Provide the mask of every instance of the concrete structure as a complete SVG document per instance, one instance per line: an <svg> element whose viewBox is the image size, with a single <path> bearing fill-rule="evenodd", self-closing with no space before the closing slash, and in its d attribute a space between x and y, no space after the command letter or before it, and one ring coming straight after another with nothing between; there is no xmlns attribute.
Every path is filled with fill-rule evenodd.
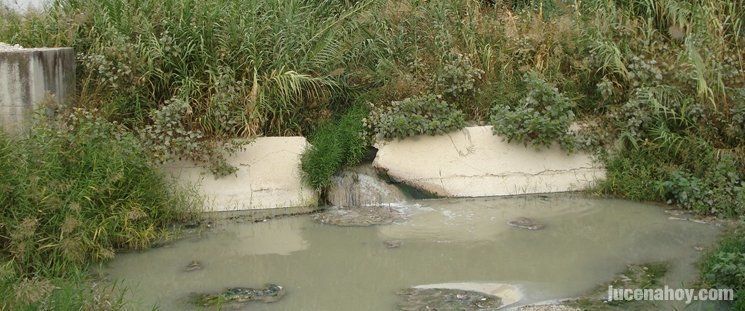
<svg viewBox="0 0 745 311"><path fill-rule="evenodd" d="M574 191L586 189L605 176L605 171L589 155L582 153L568 154L557 146L540 151L515 143L508 143L498 136L493 136L491 126L467 127L460 131L438 136L419 136L380 144L378 152L373 164L375 168L388 174L392 179L440 196L451 197L474 197Z"/></svg>
<svg viewBox="0 0 745 311"><path fill-rule="evenodd" d="M73 96L75 88L75 55L72 48L42 48L26 49L0 44L0 128L11 133L18 133L30 122L32 114L46 100L50 100L54 103L59 104L68 100Z"/></svg>
<svg viewBox="0 0 745 311"><path fill-rule="evenodd" d="M227 160L239 169L236 174L217 178L206 169L196 164L182 161L168 164L164 169L182 185L195 187L205 198L205 211L238 211L272 209L277 209L275 214L290 214L313 211L318 204L318 193L301 182L300 155L308 145L304 137L264 137L257 139Z"/></svg>
<svg viewBox="0 0 745 311"><path fill-rule="evenodd" d="M0 0L0 5L4 6L8 8L17 12L24 13L30 10L41 10L52 3L52 0Z"/></svg>

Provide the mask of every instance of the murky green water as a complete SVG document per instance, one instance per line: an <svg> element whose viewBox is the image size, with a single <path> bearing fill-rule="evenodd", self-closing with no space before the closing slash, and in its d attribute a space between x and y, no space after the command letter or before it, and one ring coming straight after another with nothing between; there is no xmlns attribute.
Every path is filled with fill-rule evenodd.
<svg viewBox="0 0 745 311"><path fill-rule="evenodd" d="M610 279L628 264L655 261L669 261L673 268L664 281L671 286L680 287L682 282L693 279L695 272L693 264L700 254L693 247L713 243L719 230L714 226L670 219L661 208L627 201L561 197L508 198L414 201L402 209L411 217L407 222L380 227L346 228L315 224L309 216L282 218L261 223L224 225L197 238L186 239L170 246L139 253L119 255L107 268L112 277L129 285L140 309L157 304L162 310L186 310L185 298L192 292L218 292L227 287L261 287L264 283L273 282L287 287L287 295L279 302L271 304L251 303L247 308L253 310L393 310L397 300L395 293L399 289L422 284L460 282L494 282L516 284L526 296L521 303L576 296ZM542 231L527 231L508 226L507 221L517 217L531 217L547 225ZM183 268L193 260L198 260L205 266L201 271L185 272ZM400 248L389 249L383 244L387 240L402 240Z"/></svg>

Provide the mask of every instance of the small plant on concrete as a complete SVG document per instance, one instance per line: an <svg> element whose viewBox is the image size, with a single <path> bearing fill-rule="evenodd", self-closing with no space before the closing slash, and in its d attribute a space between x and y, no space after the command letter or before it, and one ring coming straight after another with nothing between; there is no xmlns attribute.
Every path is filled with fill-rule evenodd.
<svg viewBox="0 0 745 311"><path fill-rule="evenodd" d="M184 119L193 112L187 100L174 97L159 109L151 111L150 116L154 123L144 126L139 132L141 141L151 156L161 163L175 159L185 159L207 164L212 173L218 176L225 176L235 173L237 168L226 163L225 155L237 151L241 145L236 141L218 142L205 140L202 132L198 130L189 130L184 124Z"/></svg>
<svg viewBox="0 0 745 311"><path fill-rule="evenodd" d="M547 147L556 141L566 150L574 150L575 140L569 129L570 125L574 121L573 102L548 83L536 74L531 72L525 75L524 81L529 92L514 106L498 105L493 108L490 120L494 133L505 136L510 141L516 141L535 146L536 148Z"/></svg>
<svg viewBox="0 0 745 311"><path fill-rule="evenodd" d="M423 95L392 102L390 106L374 110L365 121L365 125L375 138L383 140L400 139L423 134L434 135L442 134L461 129L465 126L465 118L463 113L450 105L438 96L432 95Z"/></svg>

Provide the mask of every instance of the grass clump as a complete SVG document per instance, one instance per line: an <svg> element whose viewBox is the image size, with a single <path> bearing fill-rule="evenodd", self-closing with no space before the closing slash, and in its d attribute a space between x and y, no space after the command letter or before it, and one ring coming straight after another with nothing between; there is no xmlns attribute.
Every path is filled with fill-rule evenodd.
<svg viewBox="0 0 745 311"><path fill-rule="evenodd" d="M662 285L660 281L667 273L669 269L669 264L664 262L653 262L649 263L628 265L625 270L614 277L614 279L607 283L599 286L575 300L571 300L564 303L569 306L579 308L583 310L601 310L605 311L622 310L657 310L661 308L658 304L658 302L638 300L617 300L607 301L608 297L608 287L635 289L654 289L658 288Z"/></svg>
<svg viewBox="0 0 745 311"><path fill-rule="evenodd" d="M54 278L50 279L37 277L27 278L8 277L0 281L0 297L6 298L0 303L0 307L4 310L127 310L127 305L124 296L126 291L117 284L98 282L93 282L83 272L62 278Z"/></svg>
<svg viewBox="0 0 745 311"><path fill-rule="evenodd" d="M78 110L58 120L36 124L27 138L10 138L0 133L0 208L0 265L4 282L1 292L17 299L2 299L7 308L20 309L43 302L57 292L56 287L72 286L64 280L79 279L90 263L111 260L118 249L144 249L155 241L167 237L166 228L171 224L192 218L190 197L177 192L153 166L148 155L135 136L118 125L104 120L84 111ZM23 291L29 291L28 296L19 295Z"/></svg>
<svg viewBox="0 0 745 311"><path fill-rule="evenodd" d="M346 166L351 166L360 162L368 148L370 142L364 134L363 120L369 112L365 106L357 105L352 108L339 119L321 126L310 139L311 146L304 152L301 158L301 167L303 171L305 181L316 189L322 189L330 185L332 176Z"/></svg>
<svg viewBox="0 0 745 311"><path fill-rule="evenodd" d="M375 138L383 140L401 139L412 136L421 135L438 135L465 128L465 117L463 113L450 105L439 97L431 94L407 98L401 101L393 101L390 106L374 110L365 121L366 126Z"/></svg>

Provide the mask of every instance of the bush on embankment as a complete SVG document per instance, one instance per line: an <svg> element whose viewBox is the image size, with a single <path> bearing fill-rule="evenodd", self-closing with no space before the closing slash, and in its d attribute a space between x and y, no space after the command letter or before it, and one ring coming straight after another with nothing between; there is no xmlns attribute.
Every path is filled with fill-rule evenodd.
<svg viewBox="0 0 745 311"><path fill-rule="evenodd" d="M151 245L154 241L168 237L168 226L194 216L192 198L175 189L155 167L136 137L119 126L82 111L77 111L67 116L35 125L28 137L9 137L0 132L0 238L0 289L2 309L17 309L85 303L90 293L81 283L88 264L112 259L118 249L142 249Z"/></svg>

